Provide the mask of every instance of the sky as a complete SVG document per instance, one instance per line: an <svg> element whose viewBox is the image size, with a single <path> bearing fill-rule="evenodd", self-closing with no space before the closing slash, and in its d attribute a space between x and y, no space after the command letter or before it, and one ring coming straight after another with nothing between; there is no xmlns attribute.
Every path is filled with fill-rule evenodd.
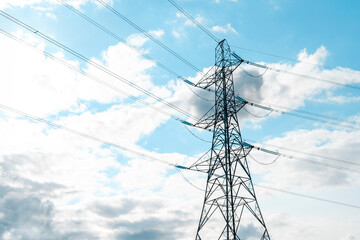
<svg viewBox="0 0 360 240"><path fill-rule="evenodd" d="M139 26L143 31L138 30L94 0L63 0L70 6L106 29L107 33L82 18L57 0L0 0L0 10L31 26L36 31L29 31L0 15L0 236L2 240L100 239L114 240L141 239L194 239L203 201L206 178L202 173L176 170L171 164L189 166L210 149L212 136L210 132L184 126L171 115L190 122L194 120L135 89L130 85L136 85L199 118L211 108L214 97L212 93L186 85L181 78L185 78L195 83L214 65L216 42L207 35L167 1L107 0L108 4ZM291 109L290 113L312 112L306 119L267 111L247 105L238 114L242 138L257 146L286 154L294 157L277 157L252 149L248 159L259 204L272 239L303 239L360 240L360 192L360 110L360 14L360 2L353 0L346 1L224 0L177 0L176 2L217 38L226 39L233 51L244 59L311 78L277 72L243 64L234 72L235 93L245 99L276 108ZM161 161L157 161L89 139L6 110L3 105L106 141L131 149ZM81 59L39 36L40 32L86 57ZM195 67L190 67L153 41L149 36L169 48ZM247 239L251 239L252 225L243 227ZM303 195L345 204L337 204L308 198ZM320 115L327 116L321 121L312 121ZM290 194L285 191L304 195Z"/></svg>

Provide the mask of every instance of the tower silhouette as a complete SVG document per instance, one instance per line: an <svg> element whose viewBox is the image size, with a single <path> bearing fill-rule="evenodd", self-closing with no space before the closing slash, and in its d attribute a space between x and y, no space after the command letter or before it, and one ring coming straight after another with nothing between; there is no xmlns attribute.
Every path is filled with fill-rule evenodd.
<svg viewBox="0 0 360 240"><path fill-rule="evenodd" d="M225 240L252 239L271 240L259 207L255 193L246 157L251 150L251 146L243 142L237 117L237 113L246 103L236 100L234 92L233 72L243 61L240 57L232 53L225 39L217 44L215 51L215 64L195 86L209 90L215 88L215 104L194 126L213 131L212 146L210 151L188 168L208 173L204 201L196 236L196 240L224 239Z"/></svg>

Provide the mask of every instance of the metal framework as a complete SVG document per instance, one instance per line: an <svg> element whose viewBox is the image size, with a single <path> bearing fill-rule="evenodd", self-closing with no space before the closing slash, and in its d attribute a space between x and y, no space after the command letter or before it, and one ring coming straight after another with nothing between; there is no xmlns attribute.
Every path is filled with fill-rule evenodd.
<svg viewBox="0 0 360 240"><path fill-rule="evenodd" d="M233 78L233 71L244 61L236 55L234 58L226 40L222 40L216 47L215 56L215 66L194 86L210 90L208 89L215 87L215 104L194 126L213 131L212 149L189 168L208 173L204 202L195 240L201 240L222 239L227 240L252 239L271 240L257 201L246 157L251 150L251 146L243 143L238 122L237 113L245 104L244 102L235 101Z"/></svg>

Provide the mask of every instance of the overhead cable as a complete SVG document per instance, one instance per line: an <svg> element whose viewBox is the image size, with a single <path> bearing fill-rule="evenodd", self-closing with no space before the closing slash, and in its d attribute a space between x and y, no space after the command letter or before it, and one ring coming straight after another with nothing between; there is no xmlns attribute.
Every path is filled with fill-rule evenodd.
<svg viewBox="0 0 360 240"><path fill-rule="evenodd" d="M191 92L192 92L198 97L203 100L210 102L215 102L215 100L209 99L204 97L197 93L193 90L192 89L189 85L188 87L188 84L185 84ZM184 82L184 77L183 80Z"/></svg>
<svg viewBox="0 0 360 240"><path fill-rule="evenodd" d="M331 168L343 171L346 171L354 173L360 174L360 170L347 167L340 166L328 163L315 160L307 158L300 157L288 154L282 153L277 150L276 151L267 149L267 148L260 147L250 144L246 142L241 143L245 146L247 146L262 152L276 156L276 158L273 162L277 161L279 157L287 158L288 159L300 161L325 167ZM332 161L334 159L328 158ZM262 164L265 165L271 165L269 164ZM193 126L194 128L194 125L190 125L188 126ZM201 140L206 141L206 140L201 139ZM195 137L199 138L196 136L195 136ZM327 159L326 156L325 159ZM359 164L354 164L357 165Z"/></svg>
<svg viewBox="0 0 360 240"><path fill-rule="evenodd" d="M311 115L322 118L327 119L336 120L334 121L342 122L353 125L357 125L357 123L352 121L349 121L345 119L328 115L321 114L304 110L292 108L287 106L283 106L278 104L273 104L267 103L261 100L256 100L248 98L246 100L251 102L254 103L262 104L264 107L264 103L267 107L272 108L273 108L275 107L279 113L285 114L290 111L298 112L298 113L307 115ZM243 100L239 99L237 100L241 100L241 101ZM274 111L276 109L273 109L273 110Z"/></svg>
<svg viewBox="0 0 360 240"><path fill-rule="evenodd" d="M165 65L161 63L147 54L143 51L130 44L125 40L120 37L116 34L103 26L80 11L76 9L64 1L62 0L56 0L60 3L81 17L100 29L101 30L124 44L131 49L137 52L143 56L144 57L154 62L155 64L174 76L179 79L186 79L183 77L179 74ZM195 92L190 88L189 89L200 98L207 101L212 101L201 96Z"/></svg>
<svg viewBox="0 0 360 240"><path fill-rule="evenodd" d="M274 54L247 48L242 47L230 44L231 48L236 48L244 50L251 52L257 53L278 58L288 60L295 62L304 63L311 65L329 69L333 69L335 67L332 67L324 65L317 64L292 58L282 56ZM203 26L201 24L182 8L176 2L172 0L167 0L173 5L180 11L190 20L197 26L202 30L211 38L216 42L218 43L219 39L213 34ZM343 69L340 68L336 69L344 72L348 72L350 71Z"/></svg>
<svg viewBox="0 0 360 240"><path fill-rule="evenodd" d="M330 69L334 69L335 67L319 64L314 63L306 61L299 60L294 58L291 58L274 54L256 50L242 47L230 44L231 47L239 49L244 50L251 52L258 53L260 54L278 58L281 59L288 60L299 63L304 63L310 65L316 66L322 68ZM335 69L341 71L346 72L350 72L349 70L341 68L337 68Z"/></svg>
<svg viewBox="0 0 360 240"><path fill-rule="evenodd" d="M13 35L1 29L0 28L0 33L34 50L40 54L42 54L74 71L79 73L86 77L99 83L113 90L134 100L167 116L171 117L171 118L180 122L183 124L189 125L190 123L174 115L167 112L161 108L157 107L152 104L132 95L115 86L110 84L83 70L82 70L75 66L45 51L40 50L34 46L22 40L17 38Z"/></svg>
<svg viewBox="0 0 360 240"><path fill-rule="evenodd" d="M257 160L249 153L248 156L257 163L263 165L271 165L273 164L279 159L280 155L276 156L275 159L270 162L267 163L261 162Z"/></svg>
<svg viewBox="0 0 360 240"><path fill-rule="evenodd" d="M234 51L232 55L239 60L240 60L249 65L259 68L265 69L279 73L283 73L299 77L303 78L310 79L323 82L330 84L336 85L349 88L360 90L360 87L358 86L348 84L332 81L333 80L324 79L303 74L293 72L276 68L268 66L264 64L255 63L247 60L245 60L240 57L235 53L234 54Z"/></svg>
<svg viewBox="0 0 360 240"><path fill-rule="evenodd" d="M268 69L265 69L262 73L258 75L254 75L250 73L243 68L242 68L241 64L240 67L244 73L251 77L257 78L261 77L266 73Z"/></svg>
<svg viewBox="0 0 360 240"><path fill-rule="evenodd" d="M289 159L294 160L300 161L304 162L318 165L326 167L344 171L360 174L360 170L350 168L336 165L318 161L301 157L296 156L283 153L282 153L278 151L271 150L264 148L252 145L246 142L242 142L244 146L248 146L256 150L269 154L276 156L278 156Z"/></svg>
<svg viewBox="0 0 360 240"><path fill-rule="evenodd" d="M248 114L257 118L265 118L269 116L272 112L273 111L268 111L268 113L262 116L254 114L255 113L251 113L245 106L243 108Z"/></svg>
<svg viewBox="0 0 360 240"><path fill-rule="evenodd" d="M360 209L360 206L346 203L338 201L328 200L330 199L321 198L309 195L281 189L263 185L261 184L254 184L254 186L272 191L274 191L288 194L303 198L325 202L337 205L353 208ZM203 189L198 187L189 180L181 171L182 170L192 170L182 166L177 166L178 169L185 181L195 188L201 191L206 191ZM195 171L203 173L203 172L196 170ZM217 177L221 177L223 176L219 176Z"/></svg>
<svg viewBox="0 0 360 240"><path fill-rule="evenodd" d="M97 142L105 145L113 147L120 150L150 159L156 161L172 166L172 164L164 160L157 158L154 157L144 153L139 152L139 151L127 148L115 143L110 142L79 131L72 129L56 123L38 117L21 111L2 104L0 104L0 108L17 114L36 121L44 123L48 125L71 133L80 136Z"/></svg>
<svg viewBox="0 0 360 240"><path fill-rule="evenodd" d="M272 105L262 102L262 104L258 103L254 100L249 99L247 98L246 100L238 95L235 96L236 100L246 103L246 104L269 112L265 117L273 113L285 114L291 116L305 119L324 123L332 125L336 127L341 127L356 130L360 130L360 126L358 125L340 118L302 110L295 109L287 107L271 104ZM198 87L192 82L187 79L183 79L184 82L193 87ZM215 90L209 88L205 89L201 88L201 89L212 92L215 92ZM252 114L248 110L244 109L250 114L256 117L261 117ZM329 119L333 120L335 121L330 121ZM277 106L275 107L272 106Z"/></svg>
<svg viewBox="0 0 360 240"><path fill-rule="evenodd" d="M306 152L280 146L275 145L273 144L265 143L261 143L261 145L273 147L279 149L283 149L292 152L299 153L305 155L307 155L313 157L320 158L333 161L347 164L360 166L360 163L358 163L350 161L325 156L317 154L311 153ZM248 142L257 143L257 141L249 139L244 139L244 141Z"/></svg>
<svg viewBox="0 0 360 240"><path fill-rule="evenodd" d="M181 12L190 20L196 25L205 33L217 43L221 42L220 41L217 37L204 27L194 18L181 7L174 1L172 0L168 0L169 2Z"/></svg>
<svg viewBox="0 0 360 240"><path fill-rule="evenodd" d="M175 110L197 121L197 118L187 112L159 97L145 89L128 80L112 71L98 63L97 63L66 46L46 35L35 29L23 22L15 18L1 10L0 9L0 14L11 21L24 28L46 40L59 47L69 53L75 56L91 65L100 70L115 78L116 79L121 81L143 93L162 103Z"/></svg>
<svg viewBox="0 0 360 240"><path fill-rule="evenodd" d="M118 11L105 2L101 0L97 0L99 3L108 9L120 18L136 29L141 33L148 37L149 38L164 49L177 58L184 63L197 72L199 72L201 73L202 71L187 60L171 49L163 43L154 37L129 19Z"/></svg>
<svg viewBox="0 0 360 240"><path fill-rule="evenodd" d="M200 140L204 142L211 143L213 142L206 140L202 138L201 138L195 134L185 125L184 126L191 135Z"/></svg>
<svg viewBox="0 0 360 240"><path fill-rule="evenodd" d="M348 207L360 209L360 206L351 204L343 203L344 202L335 201L327 199L316 197L309 195L298 193L286 190L276 188L268 186L257 184L254 185L257 187L258 187L270 190L284 193L289 194L296 196L310 199L315 200L321 201L338 205L340 205Z"/></svg>
<svg viewBox="0 0 360 240"><path fill-rule="evenodd" d="M123 151L149 159L174 167L178 169L191 170L183 166L170 163L166 161L135 150L124 147L120 145L89 135L78 131L44 119L29 114L15 109L2 104L0 104L0 108L17 114L39 122L41 122L53 127L63 130L82 137L98 142L102 144L110 146ZM270 190L283 192L286 193L291 194L302 197L306 197L311 199L323 201L344 206L356 208L360 208L359 206L338 202L330 200L322 199L308 195L296 193L261 185L262 188L266 188ZM196 170L195 170L191 169L194 171L201 172ZM259 184L254 186L260 186ZM203 191L202 189L198 188L198 189ZM188 180L189 184L191 182ZM196 186L192 184L194 187Z"/></svg>
<svg viewBox="0 0 360 240"><path fill-rule="evenodd" d="M261 104L246 100L239 96L236 96L236 99L240 101L244 102L249 105L255 107L272 112L289 115L290 116L306 119L308 120L320 122L332 125L336 127L340 127L357 130L360 130L360 126L357 125L342 119L324 115L301 110L293 109L288 108L287 111L275 108L271 106L266 106ZM306 115L312 115L317 116L317 117L309 116ZM327 119L322 119L318 117L320 117L325 118L329 118ZM329 119L333 119L333 121L329 120Z"/></svg>
<svg viewBox="0 0 360 240"><path fill-rule="evenodd" d="M143 51L137 48L126 41L113 32L103 26L80 11L76 9L64 1L62 0L56 0L66 7L81 17L95 26L115 39L121 42L131 49L137 52L146 58L152 61L165 70L174 76L178 78L182 78L182 76L171 69L150 56Z"/></svg>
<svg viewBox="0 0 360 240"><path fill-rule="evenodd" d="M199 187L198 187L194 184L183 174L182 169L176 167L176 170L180 173L184 180L190 184L190 185L198 190L205 192L205 190Z"/></svg>

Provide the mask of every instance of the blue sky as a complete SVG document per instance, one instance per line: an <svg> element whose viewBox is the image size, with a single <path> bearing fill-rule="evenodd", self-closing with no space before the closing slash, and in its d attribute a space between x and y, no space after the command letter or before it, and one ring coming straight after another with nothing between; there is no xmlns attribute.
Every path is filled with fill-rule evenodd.
<svg viewBox="0 0 360 240"><path fill-rule="evenodd" d="M192 187L179 173L169 166L97 143L19 116L0 109L0 179L0 239L175 239L194 239L204 193ZM0 28L38 48L39 53L0 33L0 104L40 117L105 140L110 141L172 163L189 165L210 148L210 143L197 139L179 122L96 82L46 57L44 51L152 105L188 121L192 120L141 93L8 20L0 15ZM287 71L360 87L360 54L360 2L262 0L258 1L226 0L203 1L179 0L176 2L219 39L227 39L233 51L245 59ZM359 129L360 90L268 70L262 77L249 77L246 72L258 76L263 70L245 64L234 73L235 92L245 99L252 99L265 105L286 107L343 119L335 122L338 126L272 113L265 118L257 118L243 110L238 113L243 138L253 140L257 145L298 157L327 163L359 171L360 138ZM104 67L194 115L200 118L213 103L199 98L213 99L213 94L185 85L181 80L97 28L54 0L5 0L0 3L0 9ZM255 187L259 202L272 239L328 239L357 240L359 235L360 210ZM213 65L216 43L191 22L167 1L107 0L109 4L153 36L204 72ZM249 157L250 169L257 184L355 205L360 201L360 181L359 174L283 158L268 166L259 165ZM189 67L95 1L73 0L66 2L178 74L194 82L200 79L201 73ZM196 186L204 188L206 179L198 173L183 173ZM252 157L261 162L271 162L274 157L253 150ZM211 142L211 133L191 128L192 134ZM246 105L246 110L254 115L265 116L268 112ZM328 159L333 158L356 163L351 165ZM357 122L350 128L340 127L350 121ZM322 155L327 159L306 155L300 152ZM280 147L296 150L301 152L289 151Z"/></svg>

